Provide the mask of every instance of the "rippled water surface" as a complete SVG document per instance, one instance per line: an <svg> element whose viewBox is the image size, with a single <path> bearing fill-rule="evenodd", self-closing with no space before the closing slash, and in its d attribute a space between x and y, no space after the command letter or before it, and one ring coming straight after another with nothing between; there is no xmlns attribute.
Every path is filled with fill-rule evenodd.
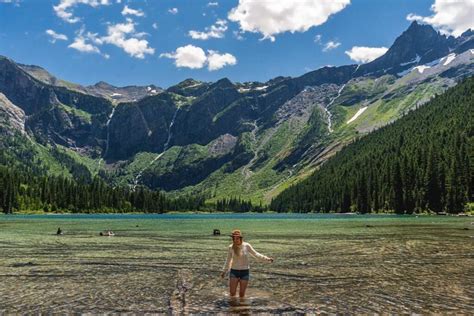
<svg viewBox="0 0 474 316"><path fill-rule="evenodd" d="M251 215L110 215L0 216L0 312L52 313L69 312L94 313L125 312L158 313L247 313L260 312L286 314L303 313L366 313L381 312L474 314L474 219L458 217L339 216L303 215ZM227 282L219 277L230 240L227 236L213 237L211 231L216 228L227 234L234 228L241 228L256 250L275 258L273 265L252 260L250 284L245 301L230 299L227 294ZM100 238L99 231L111 229L117 236ZM61 236L54 235L59 226L65 233Z"/></svg>

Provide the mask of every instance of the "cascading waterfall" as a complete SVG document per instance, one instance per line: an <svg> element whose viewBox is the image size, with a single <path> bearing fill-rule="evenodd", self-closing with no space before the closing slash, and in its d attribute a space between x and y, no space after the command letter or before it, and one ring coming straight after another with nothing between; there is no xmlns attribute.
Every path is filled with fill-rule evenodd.
<svg viewBox="0 0 474 316"><path fill-rule="evenodd" d="M341 88L338 90L338 94L330 101L326 107L323 107L327 115L328 119L328 129L331 134L333 132L332 125L332 114L329 110L329 109L340 96L342 92L346 85L347 84L343 84Z"/></svg>
<svg viewBox="0 0 474 316"><path fill-rule="evenodd" d="M151 136L152 132L148 125L148 124L142 111L140 107L136 104L135 105L137 110L143 122L144 126L145 127L147 131L147 135L150 136Z"/></svg>
<svg viewBox="0 0 474 316"><path fill-rule="evenodd" d="M168 129L168 133L167 140L164 145L163 150L162 152L155 156L155 157L146 167L139 171L133 182L132 188L135 189L139 182L143 174L143 172L153 165L157 160L161 158L161 157L168 148L169 150L169 145L171 140L172 134L172 127L174 126L175 120L179 111L179 108L177 108L173 116L169 126Z"/></svg>
<svg viewBox="0 0 474 316"><path fill-rule="evenodd" d="M252 172L250 168L255 162L258 158L258 148L254 150L254 156L249 162L242 170L242 174L245 176L245 180L246 180L251 176ZM256 137L257 132L259 128L257 124L257 120L254 120L254 121L250 123L253 127L251 133L253 140L254 144L255 143L257 142Z"/></svg>
<svg viewBox="0 0 474 316"><path fill-rule="evenodd" d="M115 106L112 110L111 114L110 114L108 119L106 123L107 133L106 144L106 148L103 156L106 156L108 152L109 148L110 135L110 131L109 126L112 119L114 115L116 108Z"/></svg>
<svg viewBox="0 0 474 316"><path fill-rule="evenodd" d="M163 152L167 150L169 146L170 141L172 136L172 134L171 130L173 126L177 115L179 110L179 108L177 108L173 116L169 126L168 129L168 137L166 143L164 144L164 148Z"/></svg>
<svg viewBox="0 0 474 316"><path fill-rule="evenodd" d="M98 166L98 170L100 170L100 166L103 160L103 156L104 158L107 154L109 149L110 131L109 126L112 119L114 115L116 108L117 107L113 107L111 112L106 123L107 136L106 137L106 146L105 150L101 158L99 159Z"/></svg>
<svg viewBox="0 0 474 316"><path fill-rule="evenodd" d="M328 129L331 134L333 132L332 125L332 114L329 110L329 109L340 96L347 83L346 83L341 86L342 87L338 90L338 94L330 101L326 107L323 107L323 108L327 115L328 119ZM360 66L360 64L358 64L352 75L352 76L356 73Z"/></svg>
<svg viewBox="0 0 474 316"><path fill-rule="evenodd" d="M360 67L362 65L358 64L355 70L354 69L353 76L355 74Z"/></svg>

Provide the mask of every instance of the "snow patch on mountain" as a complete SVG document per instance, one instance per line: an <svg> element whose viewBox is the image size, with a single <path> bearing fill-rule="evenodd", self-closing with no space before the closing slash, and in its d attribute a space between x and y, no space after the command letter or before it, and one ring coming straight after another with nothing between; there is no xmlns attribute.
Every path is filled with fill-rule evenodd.
<svg viewBox="0 0 474 316"><path fill-rule="evenodd" d="M197 87L202 85L203 83L201 82L197 82L199 83L196 83L183 87L187 89Z"/></svg>
<svg viewBox="0 0 474 316"><path fill-rule="evenodd" d="M346 122L346 124L349 124L358 118L368 107L366 106L362 108L357 111L353 117Z"/></svg>
<svg viewBox="0 0 474 316"><path fill-rule="evenodd" d="M422 66L418 66L413 69L415 69L421 74L423 74L424 71L432 67L425 65L420 65Z"/></svg>
<svg viewBox="0 0 474 316"><path fill-rule="evenodd" d="M246 88L240 88L239 87L238 92L243 93L248 92L252 89Z"/></svg>
<svg viewBox="0 0 474 316"><path fill-rule="evenodd" d="M443 66L447 66L448 65L456 58L456 54L455 53L451 53L453 54L450 54L444 58L442 59L445 59L443 65Z"/></svg>

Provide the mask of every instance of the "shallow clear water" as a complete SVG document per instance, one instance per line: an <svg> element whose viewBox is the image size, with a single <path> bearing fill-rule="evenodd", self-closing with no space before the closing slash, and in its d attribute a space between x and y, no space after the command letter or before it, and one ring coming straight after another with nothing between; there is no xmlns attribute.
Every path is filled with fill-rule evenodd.
<svg viewBox="0 0 474 316"><path fill-rule="evenodd" d="M260 214L204 215L183 214L179 215L68 215L0 216L0 312L54 313L59 312L104 313L110 312L175 313L231 312L238 313L266 312L283 314L306 313L371 313L375 312L414 313L474 313L474 227L472 218L452 217L423 217L277 214L273 215ZM273 264L251 261L251 280L245 301L233 300L227 296L227 282L219 277L230 240L226 235L234 228L242 228L247 240L259 251L276 259ZM117 236L100 238L99 231L112 229ZM225 236L212 237L213 228L219 228ZM65 233L61 236L54 235L59 226Z"/></svg>

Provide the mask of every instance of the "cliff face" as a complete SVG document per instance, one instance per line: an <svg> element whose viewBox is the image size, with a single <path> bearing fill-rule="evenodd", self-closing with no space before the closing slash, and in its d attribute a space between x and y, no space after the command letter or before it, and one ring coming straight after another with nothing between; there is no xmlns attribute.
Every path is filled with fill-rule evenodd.
<svg viewBox="0 0 474 316"><path fill-rule="evenodd" d="M113 160L127 159L139 152L145 151L152 152L162 152L168 140L168 135L172 132L173 126L170 127L171 123L175 118L176 113L178 110L178 104L169 93L163 93L156 96L146 98L136 103L122 103L117 106L108 126L109 140L109 149L105 158Z"/></svg>
<svg viewBox="0 0 474 316"><path fill-rule="evenodd" d="M16 132L23 134L25 134L25 114L23 110L17 106L12 103L4 94L0 93L0 132L10 135L14 134Z"/></svg>

